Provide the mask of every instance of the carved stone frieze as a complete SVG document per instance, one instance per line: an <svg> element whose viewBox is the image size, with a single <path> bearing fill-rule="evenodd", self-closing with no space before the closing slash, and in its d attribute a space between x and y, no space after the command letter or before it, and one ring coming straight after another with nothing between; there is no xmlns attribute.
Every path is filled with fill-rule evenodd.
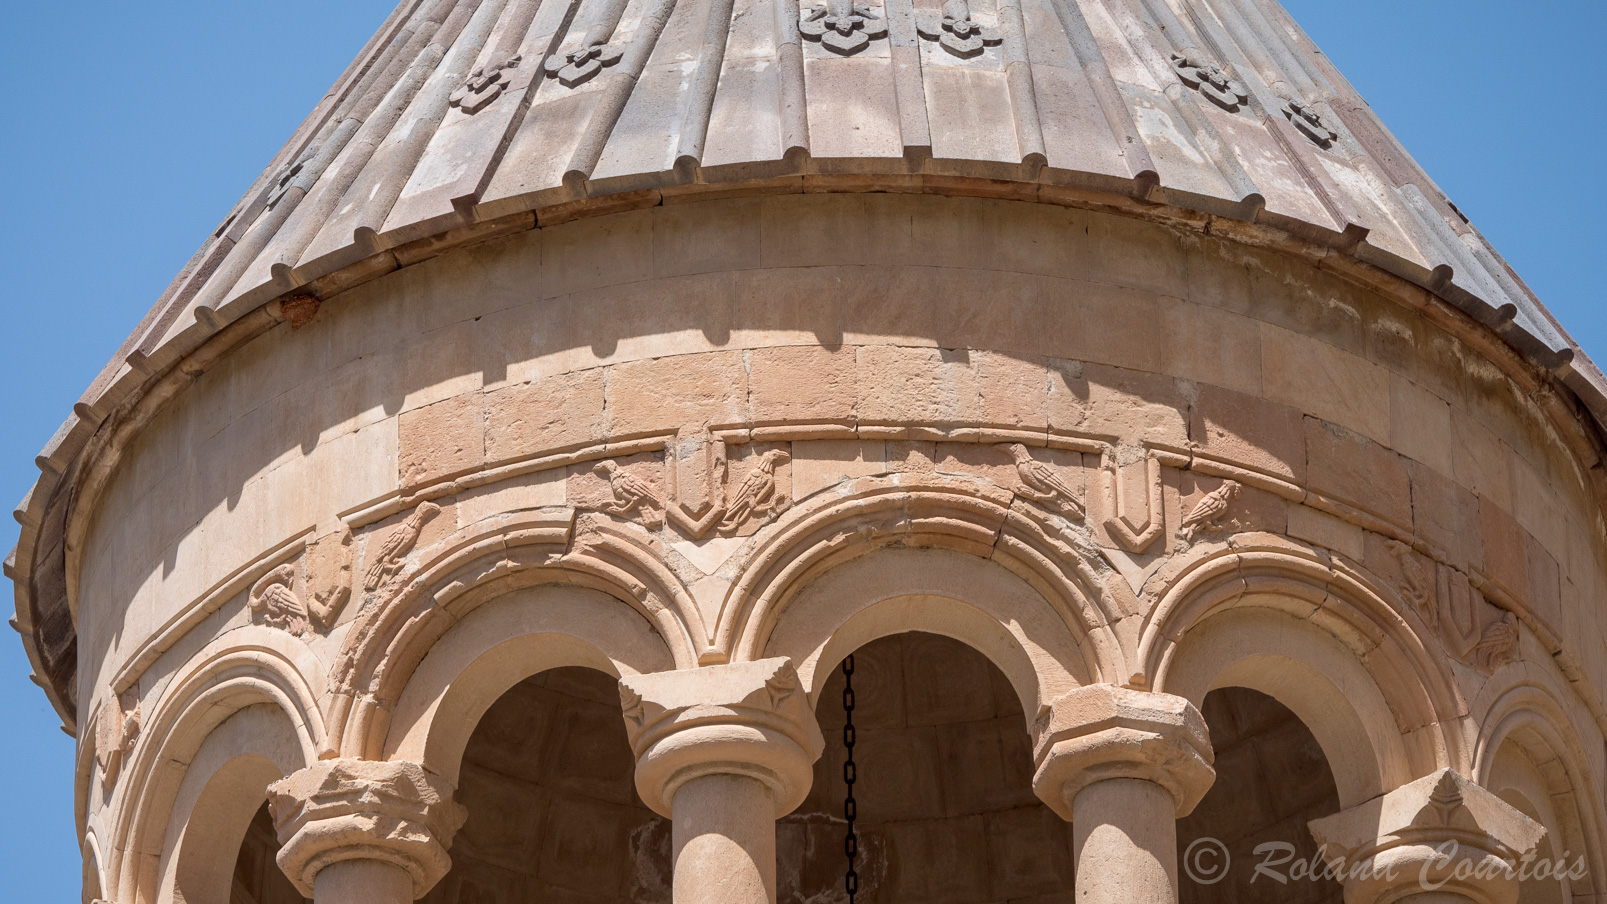
<svg viewBox="0 0 1607 904"><path fill-rule="evenodd" d="M1032 458L1030 452L1023 444L1009 443L998 446L1012 456L1020 483L1015 489L1017 494L1042 504L1071 520L1080 521L1085 517L1085 508L1068 482L1053 468Z"/></svg>
<svg viewBox="0 0 1607 904"><path fill-rule="evenodd" d="M555 55L548 59L545 65L546 72L566 87L574 87L589 80L598 74L603 68L615 65L623 58L624 47L608 43L611 29L607 25L599 24L588 30L579 48Z"/></svg>
<svg viewBox="0 0 1607 904"><path fill-rule="evenodd" d="M729 495L719 527L722 532L735 532L751 519L783 511L790 505L789 496L778 489L776 470L777 466L790 460L790 454L776 448L759 453L752 468L734 492Z"/></svg>
<svg viewBox="0 0 1607 904"><path fill-rule="evenodd" d="M993 46L1002 42L1002 36L997 28L980 24L974 20L966 0L948 0L940 12L935 10L919 10L916 14L916 28L921 37L938 42L948 52L958 57L967 58L975 57L983 52L985 46Z"/></svg>
<svg viewBox="0 0 1607 904"><path fill-rule="evenodd" d="M806 37L820 42L823 47L842 55L852 55L866 48L872 39L885 37L888 33L887 22L867 4L855 3L850 0L829 0L825 4L813 7L802 14L798 30Z"/></svg>
<svg viewBox="0 0 1607 904"><path fill-rule="evenodd" d="M649 477L643 462L631 463L610 458L591 467L589 473L607 481L607 501L588 504L583 491L578 506L634 521L654 531L667 522L688 539L701 539L712 532L728 535L746 535L787 510L791 504L789 481L780 470L790 462L790 455L783 447L757 448L762 444L743 444L744 455L738 458L737 469L747 468L733 487L726 442L704 435L682 444L690 448L676 450L676 443L667 448L662 466L652 468L659 479Z"/></svg>
<svg viewBox="0 0 1607 904"><path fill-rule="evenodd" d="M1464 664L1488 673L1516 659L1519 636L1517 616L1491 604L1463 571L1437 562L1435 591L1436 615L1434 623L1448 653Z"/></svg>
<svg viewBox="0 0 1607 904"><path fill-rule="evenodd" d="M130 704L112 693L101 707L96 725L95 742L95 753L104 784L109 787L115 783L125 756L129 753L138 737L141 725L141 713L137 703Z"/></svg>
<svg viewBox="0 0 1607 904"><path fill-rule="evenodd" d="M518 68L522 59L519 54L494 58L472 72L464 84L455 90L450 96L450 105L472 115L488 107L512 87L512 71Z"/></svg>
<svg viewBox="0 0 1607 904"><path fill-rule="evenodd" d="M1171 58L1172 68L1184 83L1191 88L1195 89L1223 109L1232 112L1237 112L1248 99L1248 90L1242 82L1232 78L1216 63L1180 54L1173 54Z"/></svg>
<svg viewBox="0 0 1607 904"><path fill-rule="evenodd" d="M1439 616L1434 586L1424 562L1409 546L1396 540L1386 538L1385 547L1399 571L1398 591L1409 602L1431 628L1438 628Z"/></svg>
<svg viewBox="0 0 1607 904"><path fill-rule="evenodd" d="M426 500L420 503L404 522L388 534L371 557L364 579L364 591L371 593L376 592L402 569L408 554L416 544L426 522L441 512L440 507Z"/></svg>
<svg viewBox="0 0 1607 904"><path fill-rule="evenodd" d="M1199 499L1182 519L1181 531L1185 537L1192 537L1194 533L1217 523L1227 514L1232 503L1242 491L1241 485L1234 480L1225 480L1221 486Z"/></svg>

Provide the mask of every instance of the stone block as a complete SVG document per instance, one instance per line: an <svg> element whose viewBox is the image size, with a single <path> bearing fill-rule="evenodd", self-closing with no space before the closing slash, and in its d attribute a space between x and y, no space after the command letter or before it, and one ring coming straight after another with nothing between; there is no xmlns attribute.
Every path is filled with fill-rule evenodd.
<svg viewBox="0 0 1607 904"><path fill-rule="evenodd" d="M607 436L604 370L597 368L577 373L563 374L485 393L486 422L485 427L486 460L490 462L500 462L603 441Z"/></svg>
<svg viewBox="0 0 1607 904"><path fill-rule="evenodd" d="M1528 550L1526 544L1526 533L1510 514L1487 499L1481 499L1479 508L1485 574L1516 596L1523 596L1528 590Z"/></svg>
<svg viewBox="0 0 1607 904"><path fill-rule="evenodd" d="M441 327L424 334L405 346L402 357L403 411L420 407L480 389L482 377L475 352L476 340L474 321L470 320Z"/></svg>
<svg viewBox="0 0 1607 904"><path fill-rule="evenodd" d="M1268 400L1288 405L1338 424L1381 443L1387 443L1390 438L1390 374L1383 367L1322 341L1268 325L1262 325L1263 386Z"/></svg>
<svg viewBox="0 0 1607 904"><path fill-rule="evenodd" d="M1288 532L1290 536L1310 542L1346 556L1357 562L1363 561L1365 554L1364 532L1359 527L1336 517L1304 505L1289 505L1287 513Z"/></svg>
<svg viewBox="0 0 1607 904"><path fill-rule="evenodd" d="M980 400L971 353L961 350L873 346L858 349L856 360L856 379L859 396L858 411L861 422L882 423L922 422L938 426L974 422L979 416Z"/></svg>
<svg viewBox="0 0 1607 904"><path fill-rule="evenodd" d="M1048 379L1043 361L1035 356L1028 358L983 351L973 353L977 375L981 417L984 423L1009 427L1041 430L1047 427L1047 393Z"/></svg>
<svg viewBox="0 0 1607 904"><path fill-rule="evenodd" d="M747 355L750 423L761 425L793 421L816 423L851 423L855 415L855 351L849 348L828 349L813 345L753 349Z"/></svg>
<svg viewBox="0 0 1607 904"><path fill-rule="evenodd" d="M1176 446L1186 445L1188 438L1188 412L1193 406L1196 388L1192 383L1167 375L1089 363L1083 369L1089 399L1087 429L1115 437L1124 442L1154 441Z"/></svg>
<svg viewBox="0 0 1607 904"><path fill-rule="evenodd" d="M1404 456L1423 463L1443 475L1453 476L1455 472L1453 445L1447 439L1452 436L1451 409L1446 401L1398 375L1392 375L1390 381L1390 411L1391 423L1389 445Z"/></svg>
<svg viewBox="0 0 1607 904"><path fill-rule="evenodd" d="M544 297L550 298L595 288L645 280L652 277L654 264L653 245L654 212L643 210L574 221L542 230L542 268L547 278L542 287Z"/></svg>
<svg viewBox="0 0 1607 904"><path fill-rule="evenodd" d="M1412 485L1413 528L1417 534L1436 546L1445 550L1456 567L1482 567L1484 557L1481 535L1480 505L1478 497L1448 477L1426 465L1408 461L1407 465Z"/></svg>
<svg viewBox="0 0 1607 904"><path fill-rule="evenodd" d="M755 266L761 258L762 248L761 211L763 200L754 198L739 198L707 202L696 205L669 205L653 209L652 226L653 267L655 275L661 277L740 269Z"/></svg>
<svg viewBox="0 0 1607 904"><path fill-rule="evenodd" d="M1168 373L1205 384L1211 384L1251 395L1261 395L1263 371L1260 325L1256 321L1210 307L1170 299L1160 305L1161 320L1156 326L1158 332L1175 338L1169 345L1171 353L1166 363Z"/></svg>
<svg viewBox="0 0 1607 904"><path fill-rule="evenodd" d="M1207 454L1299 483L1304 481L1306 473L1306 455L1303 417L1298 410L1257 397L1208 385L1200 385L1197 400L1190 414L1189 439Z"/></svg>
<svg viewBox="0 0 1607 904"><path fill-rule="evenodd" d="M1412 524L1411 487L1406 464L1396 453L1362 435L1316 418L1306 417L1305 426L1309 487L1313 490L1383 518L1399 526L1408 527Z"/></svg>
<svg viewBox="0 0 1607 904"><path fill-rule="evenodd" d="M529 510L549 506L561 506L567 501L565 471L562 467L534 473L461 493L456 508L459 527L463 527L502 513Z"/></svg>
<svg viewBox="0 0 1607 904"><path fill-rule="evenodd" d="M792 442L792 470L793 492L797 498L801 499L844 480L883 473L887 470L886 457L886 443L877 441L841 440Z"/></svg>
<svg viewBox="0 0 1607 904"><path fill-rule="evenodd" d="M415 487L446 476L472 470L480 466L484 459L484 421L483 400L480 392L471 392L427 406L402 413L399 418L399 472L403 487Z"/></svg>
<svg viewBox="0 0 1607 904"><path fill-rule="evenodd" d="M740 352L718 352L630 362L611 367L607 377L607 401L611 434L621 436L662 431L675 431L688 426L741 424L745 419L748 383Z"/></svg>
<svg viewBox="0 0 1607 904"><path fill-rule="evenodd" d="M1457 481L1487 501L1510 510L1513 502L1512 478L1508 450L1495 434L1464 411L1453 407L1449 447L1452 459L1453 475Z"/></svg>
<svg viewBox="0 0 1607 904"><path fill-rule="evenodd" d="M989 813L985 817L990 883L989 900L1003 901L1067 893L1073 886L1072 840L1069 825L1044 806L1030 806Z"/></svg>

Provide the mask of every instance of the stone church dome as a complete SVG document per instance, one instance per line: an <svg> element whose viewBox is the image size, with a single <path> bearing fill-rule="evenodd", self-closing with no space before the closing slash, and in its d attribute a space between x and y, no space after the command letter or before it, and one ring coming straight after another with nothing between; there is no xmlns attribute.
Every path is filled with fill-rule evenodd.
<svg viewBox="0 0 1607 904"><path fill-rule="evenodd" d="M297 900L525 900L514 889L569 887L573 868L621 879L596 899L758 904L826 899L815 844L838 845L822 769L841 770L841 662L903 689L870 719L920 759L932 744L997 777L1000 791L867 804L865 882L891 901L922 897L914 869L964 860L957 827L1010 839L987 866L953 866L962 904L1071 893L1069 856L1127 858L1140 902L1179 896L1172 825L1224 826L1213 798L1304 772L1328 776L1244 817L1262 830L1282 820L1363 858L1438 839L1426 802L1461 813L1479 856L1571 849L1603 876L1607 646L1603 447L1607 380L1275 0L405 0L146 316L38 458L42 477L16 511L22 538L6 564L35 677L77 739L87 894L110 901ZM517 759L529 808L584 812L596 845L529 865L497 808ZM595 734L551 763L509 739L554 712ZM369 788L407 831L376 839L342 815L337 788ZM734 811L727 845L680 866L682 823ZM1139 855L1112 853L1086 827L1137 819L1154 832ZM1294 753L1271 778L1242 763L1276 734ZM731 711L741 743L705 738L700 706ZM1146 738L1118 755L1108 732ZM1508 902L1501 883L1466 894Z"/></svg>

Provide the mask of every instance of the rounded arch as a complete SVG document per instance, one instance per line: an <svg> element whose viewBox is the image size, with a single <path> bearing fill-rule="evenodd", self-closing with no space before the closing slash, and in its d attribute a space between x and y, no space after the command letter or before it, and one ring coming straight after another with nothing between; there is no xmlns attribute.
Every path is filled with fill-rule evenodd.
<svg viewBox="0 0 1607 904"><path fill-rule="evenodd" d="M264 802L268 785L308 764L286 713L273 705L255 704L234 713L208 735L188 768L172 804L172 813L163 842L158 903L228 900L239 850L251 821Z"/></svg>
<svg viewBox="0 0 1607 904"><path fill-rule="evenodd" d="M602 591L569 585L550 584L508 592L470 612L436 641L411 674L385 730L374 735L383 739L381 758L413 761L456 782L467 742L486 711L508 690L530 675L565 666L585 666L616 677L677 668L674 656L652 625L623 603Z"/></svg>
<svg viewBox="0 0 1607 904"><path fill-rule="evenodd" d="M543 515L543 519L527 523L510 518L496 522L495 530L484 533L485 523L474 525L427 550L422 565L409 572L400 592L370 608L348 631L333 669L335 694L330 714L332 749L350 757L382 758L391 717L414 672L440 638L481 605L521 589L546 585L566 585L598 592L647 622L676 669L696 666L698 649L692 639L704 628L696 606L679 579L666 568L636 527L596 515L584 515L575 521Z"/></svg>
<svg viewBox="0 0 1607 904"><path fill-rule="evenodd" d="M125 764L112 802L117 818L105 873L116 881L115 900L156 901L176 828L183 824L174 817L183 800L197 797L211 778L198 756L215 731L238 712L257 707L274 712L281 738L271 732L259 738L236 731L208 749L234 752L226 758L268 758L289 772L316 761L324 744L324 726L312 677L321 673L320 664L304 644L282 632L255 625L228 632L198 653L175 674L158 697ZM224 783L244 781L235 767L225 770ZM260 797L240 823L242 833L260 802ZM268 775L265 769L248 772L251 781ZM256 790L265 792L267 777Z"/></svg>
<svg viewBox="0 0 1607 904"><path fill-rule="evenodd" d="M1600 876L1607 875L1607 855L1602 845L1607 836L1607 816L1595 802L1603 800L1588 764L1591 760L1577 735L1553 676L1540 666L1519 661L1497 670L1473 704L1478 732L1474 745L1473 780L1499 794L1504 790L1520 795L1536 809L1531 815L1547 827L1556 857L1566 850L1574 857L1586 856L1587 873L1573 885L1574 894L1599 894Z"/></svg>
<svg viewBox="0 0 1607 904"><path fill-rule="evenodd" d="M1317 738L1333 767L1343 806L1351 806L1443 765L1466 771L1468 756L1458 726L1467 709L1442 656L1433 655L1422 639L1428 633L1406 606L1390 602L1377 582L1314 549L1279 539L1268 538L1210 550L1177 566L1142 628L1137 657L1142 676L1153 688L1199 701L1214 687L1243 686L1273 696L1302 720Z"/></svg>
<svg viewBox="0 0 1607 904"><path fill-rule="evenodd" d="M102 861L98 839L92 831L85 834L81 847L82 869L82 904L90 904L104 897L102 890L104 883L101 865Z"/></svg>
<svg viewBox="0 0 1607 904"><path fill-rule="evenodd" d="M1078 683L1115 679L1125 671L1122 649L1111 626L1118 620L1106 598L1100 574L1054 519L1027 506L1012 508L1013 494L987 484L955 478L911 486L879 477L857 482L851 492L820 501L811 509L794 513L761 538L725 597L717 624L715 647L739 661L771 655L781 620L794 618L792 611L798 597L825 575L854 561L889 550L941 550L991 568L994 575L982 584L998 584L1006 573L1036 598L1034 623L1050 634L1049 623L1069 644L1057 660ZM956 586L940 587L914 571L906 573L903 592L953 598ZM1041 701L1033 694L1032 714Z"/></svg>
<svg viewBox="0 0 1607 904"><path fill-rule="evenodd" d="M813 702L834 666L856 648L882 637L917 630L953 638L980 652L1004 673L1020 699L1024 715L1030 723L1042 706L1076 687L1096 680L1084 661L1074 632L1033 586L1000 564L951 550L929 549L884 549L855 558L817 576L792 596L786 611L778 616L756 658L782 656L791 657Z"/></svg>

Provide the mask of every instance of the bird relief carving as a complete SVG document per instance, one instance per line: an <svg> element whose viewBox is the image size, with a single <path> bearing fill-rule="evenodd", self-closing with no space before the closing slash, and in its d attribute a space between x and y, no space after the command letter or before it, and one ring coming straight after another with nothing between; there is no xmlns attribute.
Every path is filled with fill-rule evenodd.
<svg viewBox="0 0 1607 904"><path fill-rule="evenodd" d="M125 701L113 693L100 709L95 729L95 755L101 770L103 784L109 787L115 782L124 758L131 751L140 731L141 717L139 706L125 707Z"/></svg>
<svg viewBox="0 0 1607 904"><path fill-rule="evenodd" d="M473 115L488 107L512 86L512 70L517 69L523 59L520 54L500 56L475 69L464 84L451 93L449 100L452 107L460 109L466 114Z"/></svg>
<svg viewBox="0 0 1607 904"><path fill-rule="evenodd" d="M845 56L854 54L866 48L871 39L884 37L889 33L886 21L875 13L869 5L848 0L828 0L824 4L812 7L800 17L799 32L806 37L820 42L824 48Z"/></svg>
<svg viewBox="0 0 1607 904"><path fill-rule="evenodd" d="M256 622L302 637L315 627L324 631L333 626L350 597L353 537L348 526L342 524L339 530L310 543L305 559L308 600L296 593L298 570L294 563L285 563L271 570L254 584L248 597L248 608Z"/></svg>
<svg viewBox="0 0 1607 904"><path fill-rule="evenodd" d="M249 609L257 621L270 627L278 628L298 637L306 634L310 626L306 609L293 590L296 571L293 565L287 563L273 569L253 586L248 601Z"/></svg>
<svg viewBox="0 0 1607 904"><path fill-rule="evenodd" d="M1314 107L1296 99L1289 99L1285 105L1283 113L1299 131L1319 146L1327 150L1338 136L1334 131L1327 126L1321 115Z"/></svg>
<svg viewBox="0 0 1607 904"><path fill-rule="evenodd" d="M697 541L712 532L728 535L737 535L784 512L792 504L777 469L791 460L788 452L774 448L753 453L746 473L734 487L730 485L730 468L723 441L705 437L685 459L677 460L673 454L673 442L665 463L668 488L662 488L621 460L605 460L591 467L590 473L607 481L608 500L589 508L639 523L649 529L659 529L666 521L684 536ZM703 471L702 480L676 479L675 473L682 470ZM696 483L704 484L706 498L698 501Z"/></svg>
<svg viewBox="0 0 1607 904"><path fill-rule="evenodd" d="M1002 36L997 28L979 24L973 19L967 0L948 0L941 10L919 10L916 14L916 25L918 33L924 38L936 41L950 53L961 58L970 58L981 54L986 46L993 46L1002 42Z"/></svg>
<svg viewBox="0 0 1607 904"><path fill-rule="evenodd" d="M1181 531L1184 538L1191 538L1196 531L1210 527L1220 522L1242 490L1241 485L1234 480L1225 480L1221 486L1199 499L1182 520Z"/></svg>
<svg viewBox="0 0 1607 904"><path fill-rule="evenodd" d="M1080 521L1085 517L1085 510L1071 486L1055 469L1032 458L1028 449L1020 443L1008 443L998 446L1010 454L1014 460L1019 483L1015 490L1018 495L1039 503L1057 512L1069 520Z"/></svg>
<svg viewBox="0 0 1607 904"><path fill-rule="evenodd" d="M1248 90L1243 83L1230 77L1215 63L1179 54L1172 54L1171 61L1173 69L1187 86L1199 91L1223 109L1235 113L1248 100Z"/></svg>
<svg viewBox="0 0 1607 904"><path fill-rule="evenodd" d="M1463 572L1447 564L1437 563L1435 587L1436 619L1430 624L1438 626L1440 636L1449 655L1461 662L1487 673L1516 660L1519 637L1518 620L1515 614L1492 605Z"/></svg>
<svg viewBox="0 0 1607 904"><path fill-rule="evenodd" d="M404 522L387 535L373 556L365 572L363 587L366 592L372 594L377 592L399 574L405 565L407 556L417 543L426 522L440 513L440 507L425 500L419 504Z"/></svg>
<svg viewBox="0 0 1607 904"><path fill-rule="evenodd" d="M550 57L544 66L548 75L555 78L566 87L574 87L587 81L596 75L605 67L611 67L621 60L624 52L622 47L608 43L612 28L605 24L591 26L585 34L579 48Z"/></svg>

